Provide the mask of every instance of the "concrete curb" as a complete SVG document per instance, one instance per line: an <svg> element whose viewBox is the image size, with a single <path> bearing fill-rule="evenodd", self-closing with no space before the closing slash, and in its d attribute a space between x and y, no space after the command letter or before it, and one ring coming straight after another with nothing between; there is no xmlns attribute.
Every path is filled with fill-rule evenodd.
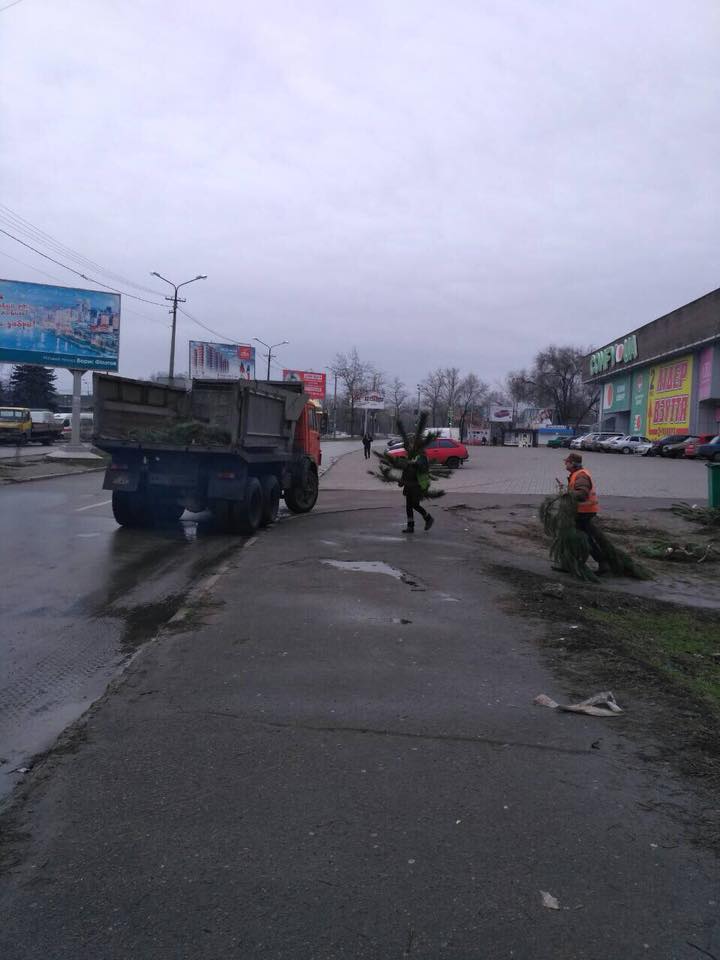
<svg viewBox="0 0 720 960"><path fill-rule="evenodd" d="M107 468L104 464L103 466L90 468L66 473L58 473L22 478L0 478L0 487L7 485L13 485L30 482L54 479L65 477L81 475L103 471Z"/></svg>

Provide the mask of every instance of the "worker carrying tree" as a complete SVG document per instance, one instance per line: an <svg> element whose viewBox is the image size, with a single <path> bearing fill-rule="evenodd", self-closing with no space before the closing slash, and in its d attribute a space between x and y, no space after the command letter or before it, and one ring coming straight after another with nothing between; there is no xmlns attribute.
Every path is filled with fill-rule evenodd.
<svg viewBox="0 0 720 960"><path fill-rule="evenodd" d="M577 453L569 453L564 462L568 475L567 489L576 501L575 525L577 529L583 532L587 538L591 557L598 563L597 574L602 575L609 572L609 567L604 558L602 550L598 542L595 522L599 508L599 501L591 475L582 465L582 456ZM563 484L558 481L561 489Z"/></svg>

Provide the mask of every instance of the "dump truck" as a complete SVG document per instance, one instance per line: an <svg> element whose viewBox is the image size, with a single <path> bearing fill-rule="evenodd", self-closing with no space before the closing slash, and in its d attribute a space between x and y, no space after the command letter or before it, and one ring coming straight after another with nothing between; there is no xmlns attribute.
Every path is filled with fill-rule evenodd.
<svg viewBox="0 0 720 960"><path fill-rule="evenodd" d="M317 414L314 404L303 391L302 384L252 381L193 380L190 389L98 373L94 374L94 445L112 456L106 471L103 488L111 491L114 519L124 527L145 527L177 521L186 509L195 512L210 510L218 526L227 532L248 535L277 518L281 496L292 513L306 513L314 507L318 494L318 472L321 456Z"/></svg>

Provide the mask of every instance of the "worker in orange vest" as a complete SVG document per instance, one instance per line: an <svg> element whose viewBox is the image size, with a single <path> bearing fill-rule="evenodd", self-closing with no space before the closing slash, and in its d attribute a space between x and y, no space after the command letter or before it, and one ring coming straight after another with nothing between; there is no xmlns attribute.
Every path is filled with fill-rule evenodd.
<svg viewBox="0 0 720 960"><path fill-rule="evenodd" d="M573 495L577 502L576 507L576 527L587 535L591 556L598 562L598 574L608 573L609 569L595 535L595 522L599 507L599 502L591 475L582 465L582 455L572 452L566 458L564 462L568 475L568 492Z"/></svg>

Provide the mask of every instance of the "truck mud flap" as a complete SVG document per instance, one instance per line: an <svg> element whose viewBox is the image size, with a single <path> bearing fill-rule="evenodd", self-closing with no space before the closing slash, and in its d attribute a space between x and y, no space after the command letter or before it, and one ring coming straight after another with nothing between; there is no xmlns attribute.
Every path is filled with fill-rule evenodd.
<svg viewBox="0 0 720 960"><path fill-rule="evenodd" d="M106 470L103 485L103 489L108 490L120 490L130 492L134 492L138 490L140 483L140 469L136 467L130 467L119 464L111 464Z"/></svg>
<svg viewBox="0 0 720 960"><path fill-rule="evenodd" d="M235 464L231 467L223 467L219 469L208 470L208 499L234 500L239 501L244 499L248 475L247 467L243 464Z"/></svg>

